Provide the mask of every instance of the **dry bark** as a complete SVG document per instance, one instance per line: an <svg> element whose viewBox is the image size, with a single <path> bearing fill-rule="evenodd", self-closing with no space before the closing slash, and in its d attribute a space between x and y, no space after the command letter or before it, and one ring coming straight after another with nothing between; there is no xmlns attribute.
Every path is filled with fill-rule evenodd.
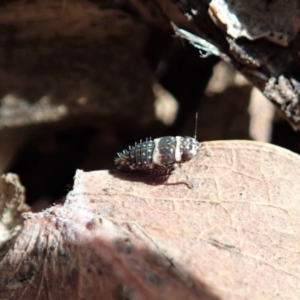
<svg viewBox="0 0 300 300"><path fill-rule="evenodd" d="M288 1L262 1L258 0L248 2L242 1L231 1L219 0L209 1L189 0L185 1L173 0L190 22L188 26L184 23L176 22L175 17L165 9L166 16L179 27L174 26L176 34L190 41L195 47L200 49L200 53L217 55L229 62L263 92L265 96L275 104L283 113L295 129L299 129L300 119L300 84L299 73L300 61L299 57L300 43L300 13L298 0Z"/></svg>

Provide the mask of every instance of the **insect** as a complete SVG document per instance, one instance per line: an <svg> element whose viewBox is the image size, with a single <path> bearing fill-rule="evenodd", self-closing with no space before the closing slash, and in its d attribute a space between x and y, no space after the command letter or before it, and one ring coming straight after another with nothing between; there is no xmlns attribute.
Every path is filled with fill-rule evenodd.
<svg viewBox="0 0 300 300"><path fill-rule="evenodd" d="M141 141L133 146L129 146L129 149L122 152L117 153L118 157L115 158L115 163L119 170L127 171L134 170L143 171L161 177L166 177L181 163L188 161L194 157L195 157L201 144L195 138L178 136L166 136L151 140L151 138L144 141Z"/></svg>

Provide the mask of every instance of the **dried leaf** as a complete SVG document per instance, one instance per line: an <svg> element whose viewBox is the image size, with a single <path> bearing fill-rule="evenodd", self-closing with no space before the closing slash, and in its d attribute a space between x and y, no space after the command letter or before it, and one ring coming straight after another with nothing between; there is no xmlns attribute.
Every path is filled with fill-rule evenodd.
<svg viewBox="0 0 300 300"><path fill-rule="evenodd" d="M21 184L17 175L9 173L1 176L0 179L0 248L6 243L14 237L21 229L21 225L23 224L23 220L21 214L30 210L30 209L25 203L24 188Z"/></svg>
<svg viewBox="0 0 300 300"><path fill-rule="evenodd" d="M193 185L192 190L184 184L176 183L176 176L172 176L166 184L153 185L151 180L138 174L120 174L116 172L98 171L86 173L77 171L74 188L68 195L63 205L58 205L38 214L27 214L24 227L15 244L0 263L0 299L224 299L296 299L300 292L298 243L300 227L298 196L300 175L300 160L298 156L284 149L266 144L247 141L220 141L205 143L195 159L182 165L182 171Z"/></svg>

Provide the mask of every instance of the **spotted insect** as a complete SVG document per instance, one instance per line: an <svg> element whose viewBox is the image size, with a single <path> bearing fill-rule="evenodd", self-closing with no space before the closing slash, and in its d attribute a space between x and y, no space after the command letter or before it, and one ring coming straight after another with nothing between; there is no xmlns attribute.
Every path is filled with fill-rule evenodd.
<svg viewBox="0 0 300 300"><path fill-rule="evenodd" d="M180 164L190 160L195 157L201 145L196 139L191 137L171 136L166 136L151 140L151 138L144 141L141 141L133 146L129 146L129 149L122 152L117 153L118 157L115 158L115 163L120 171L129 171L133 170L142 171L161 177L166 177Z"/></svg>

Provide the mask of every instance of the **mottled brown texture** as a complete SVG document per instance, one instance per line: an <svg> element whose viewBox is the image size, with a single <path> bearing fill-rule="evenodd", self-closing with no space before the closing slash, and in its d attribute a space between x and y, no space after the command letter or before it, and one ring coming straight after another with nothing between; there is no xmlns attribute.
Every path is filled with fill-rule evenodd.
<svg viewBox="0 0 300 300"><path fill-rule="evenodd" d="M152 74L144 53L144 48L150 33L149 27L141 22L137 22L133 19L131 14L119 8L116 4L112 3L111 7L105 7L106 1L99 1L98 5L88 1L61 1L56 0L48 1L42 0L37 2L25 1L17 3L7 3L0 11L0 25L1 29L0 42L0 99L0 130L11 128L25 128L31 125L52 125L64 123L65 126L72 127L82 124L96 125L106 128L107 119L110 118L110 126L116 115L123 123L131 119L132 115L139 114L140 118L135 122L141 125L147 125L154 120L153 95L150 80ZM143 105L138 107L135 102L143 99Z"/></svg>
<svg viewBox="0 0 300 300"><path fill-rule="evenodd" d="M17 175L9 173L7 174L1 175L0 180L0 260L3 254L8 247L11 240L17 236L20 231L22 227L23 223L22 213L30 211L29 206L25 202L25 189L21 184Z"/></svg>
<svg viewBox="0 0 300 300"><path fill-rule="evenodd" d="M193 190L175 182L176 178L171 176L167 184L153 185L153 181L135 174L120 174L116 171L77 172L73 190L68 194L64 203L37 214L26 214L23 229L15 243L0 263L0 295L2 299L200 299L296 299L300 291L298 242L300 229L298 197L298 185L300 178L300 157L282 148L262 143L243 141L218 141L204 144L195 159L182 165L182 170L193 184Z"/></svg>
<svg viewBox="0 0 300 300"><path fill-rule="evenodd" d="M74 1L48 0L33 1L2 1L0 7L0 173L11 171L18 173L26 184L30 201L43 197L50 201L57 200L60 196L48 196L53 192L61 196L58 185L62 184L63 190L70 181L86 150L91 152L83 167L91 169L112 167L114 152L122 145L119 136L123 137L136 130L151 132L150 128L158 127L155 119L154 100L152 85L153 71L146 57L145 52L152 28L120 2L102 0L94 2L85 0ZM60 174L56 176L58 184L51 182L49 188L45 186L53 171ZM70 146L71 140L77 140L77 144ZM31 190L30 182L36 186ZM58 170L57 165L63 168Z"/></svg>

